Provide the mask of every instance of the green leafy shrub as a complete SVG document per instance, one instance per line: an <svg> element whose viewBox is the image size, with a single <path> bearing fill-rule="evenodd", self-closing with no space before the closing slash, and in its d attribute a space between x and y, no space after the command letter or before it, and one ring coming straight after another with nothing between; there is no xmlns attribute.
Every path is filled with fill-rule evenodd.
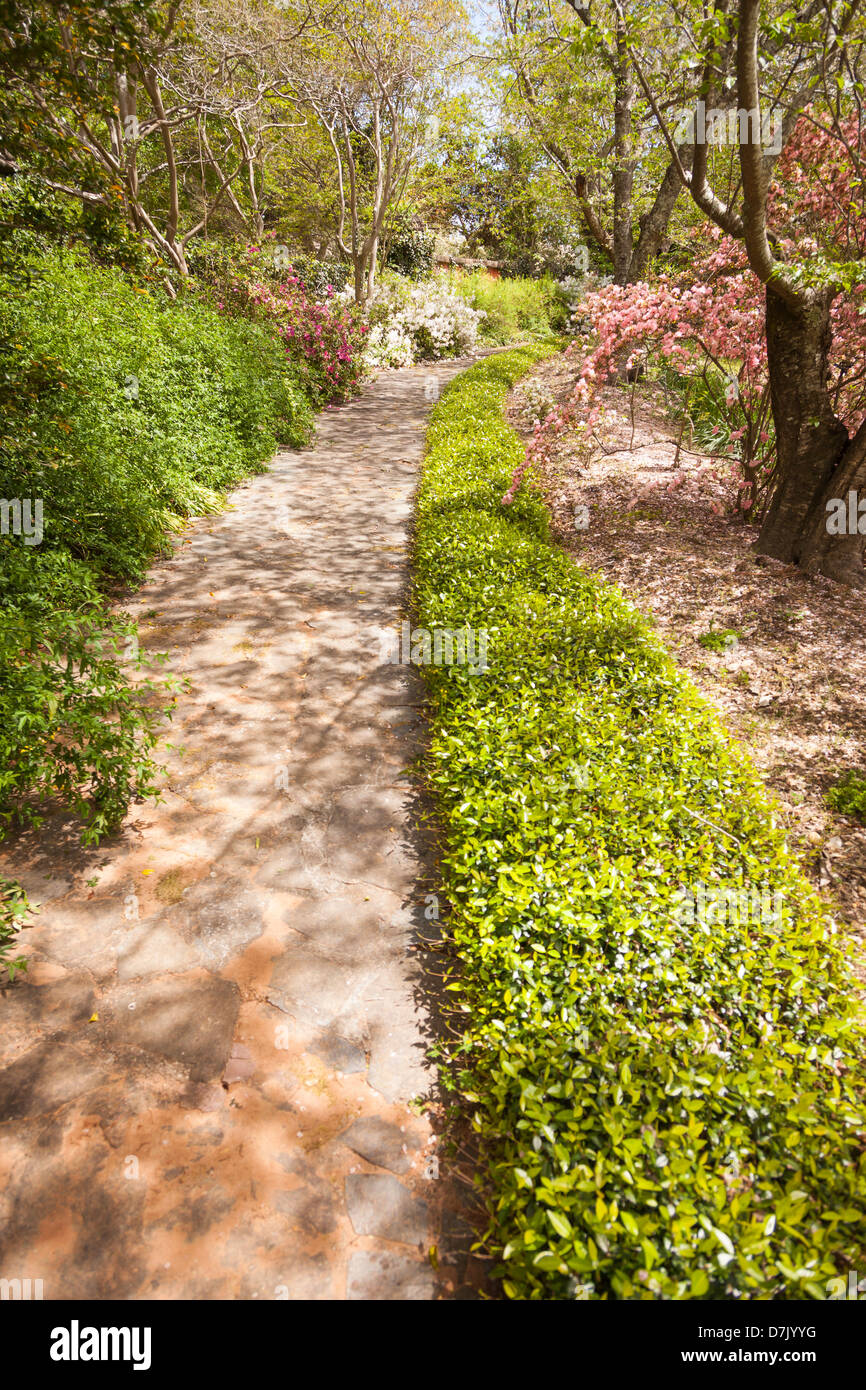
<svg viewBox="0 0 866 1390"><path fill-rule="evenodd" d="M290 263L292 272L298 277L308 296L319 299L326 299L334 292L339 293L345 289L350 279L351 266L345 262L330 260L321 260L314 257L292 254Z"/></svg>
<svg viewBox="0 0 866 1390"><path fill-rule="evenodd" d="M718 653L727 652L735 648L743 635L739 630L726 628L722 629L712 628L707 632L699 635L696 640L702 648Z"/></svg>
<svg viewBox="0 0 866 1390"><path fill-rule="evenodd" d="M849 769L827 793L826 800L829 807L840 814L854 818L866 825L866 779Z"/></svg>
<svg viewBox="0 0 866 1390"><path fill-rule="evenodd" d="M740 363L736 361L712 363L704 359L690 371L683 371L662 357L657 364L658 375L672 418L688 427L690 441L708 455L729 459L742 459L746 469L740 488L738 507L751 518L761 516L766 498L766 488L775 455L775 433L768 386L758 393L747 392L745 398L740 393L738 382ZM757 489L752 484L760 479Z"/></svg>
<svg viewBox="0 0 866 1390"><path fill-rule="evenodd" d="M26 969L26 960L20 956L12 956L18 934L27 924L25 918L35 910L21 886L13 881L0 876L0 972L6 970L9 981L13 980L17 971Z"/></svg>
<svg viewBox="0 0 866 1390"><path fill-rule="evenodd" d="M118 271L93 265L82 253L58 250L40 258L27 292L0 298L0 401L3 407L1 447L4 496L43 499L45 549L65 549L115 577L136 578L184 516L216 510L224 491L248 473L260 469L279 443L302 444L312 431L312 411L289 366L276 335L245 320L223 315L190 296L177 302L129 283Z"/></svg>
<svg viewBox="0 0 866 1390"><path fill-rule="evenodd" d="M543 504L526 488L506 510L500 501L523 451L500 413L507 389L540 356L538 348L492 357L455 380L433 411L419 497L414 598L419 625L487 631L487 670L477 675L461 664L427 668L433 727L426 771L443 819L443 875L452 910L445 927L457 958L448 984L459 1041L448 1046L449 1073L478 1134L496 1270L508 1298L808 1299L826 1297L826 1282L848 1264L861 1269L864 1206L863 1049L844 946L792 857L757 775L619 589L580 569L551 543ZM759 884L772 913L688 914L701 885L734 899Z"/></svg>
<svg viewBox="0 0 866 1390"><path fill-rule="evenodd" d="M94 842L119 824L132 798L154 795L159 768L152 758L170 687L146 678L133 625L107 608L105 587L114 580L135 581L186 516L216 510L226 488L264 465L279 443L302 444L312 431L312 410L275 332L218 312L190 293L176 302L126 280L117 268L96 265L84 252L30 242L14 260L9 278L0 276L0 472L4 502L0 564L0 840L13 823L38 824L48 805L63 807L81 819L84 841ZM8 958L27 906L24 893L4 881L0 898L0 959L12 974L21 964ZM40 526L24 533L11 507L40 510Z"/></svg>
<svg viewBox="0 0 866 1390"><path fill-rule="evenodd" d="M93 569L62 550L40 552L23 547L19 537L0 538L0 801L0 841L13 823L39 825L47 803L66 808L81 818L83 841L93 843L118 825L133 797L155 795L159 768L152 756L162 718L168 713L168 687L141 674L143 662L134 640L135 625L107 612ZM11 955L15 938L31 908L21 886L0 878L0 970L7 970L10 978L26 965L23 957Z"/></svg>
<svg viewBox="0 0 866 1390"><path fill-rule="evenodd" d="M43 253L59 246L79 244L85 247L92 258L101 263L115 265L141 279L149 274L162 279L166 269L157 265L141 239L135 237L120 210L112 211L105 206L83 203L77 198L47 189L30 173L22 172L12 177L0 177L0 272L17 280L30 278L28 260L33 253Z"/></svg>
<svg viewBox="0 0 866 1390"><path fill-rule="evenodd" d="M0 839L11 822L39 824L46 800L64 806L82 818L84 842L94 842L120 822L132 797L154 795L157 768L149 755L156 742L162 708L149 700L156 687L150 679L130 681L130 674L146 665L136 646L134 624L109 614L90 568L61 552L27 555L13 538L0 541L0 666L5 674L0 693Z"/></svg>
<svg viewBox="0 0 866 1390"><path fill-rule="evenodd" d="M435 235L425 228L403 224L391 237L385 261L386 267L413 280L427 280L433 275Z"/></svg>
<svg viewBox="0 0 866 1390"><path fill-rule="evenodd" d="M504 344L527 338L550 338L554 333L563 331L567 322L568 307L554 280L548 276L539 279L519 278L496 278L482 270L468 275L454 275L453 286L474 308L483 310L486 316L482 323L482 336L493 342Z"/></svg>

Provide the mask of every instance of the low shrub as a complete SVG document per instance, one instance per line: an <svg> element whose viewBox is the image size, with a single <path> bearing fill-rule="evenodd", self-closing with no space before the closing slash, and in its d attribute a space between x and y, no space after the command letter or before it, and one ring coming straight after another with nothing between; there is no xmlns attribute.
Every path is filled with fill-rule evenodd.
<svg viewBox="0 0 866 1390"><path fill-rule="evenodd" d="M789 852L769 798L744 754L733 745L651 630L617 588L580 569L551 543L543 503L525 486L506 510L500 500L523 450L501 415L507 389L541 354L537 347L495 356L454 380L433 411L418 504L414 597L418 623L428 630L468 628L487 632L487 670L461 665L427 667L433 736L425 767L443 822L442 873L451 908L445 929L456 957L448 982L457 1040L445 1048L450 1078L478 1134L490 1223L486 1238L506 1297L522 1299L818 1299L846 1266L861 1269L866 1168L863 1117L863 1048L843 942Z"/></svg>
<svg viewBox="0 0 866 1390"><path fill-rule="evenodd" d="M658 376L672 420L688 426L688 441L703 452L729 461L737 458L747 434L752 443L760 444L761 456L768 461L775 456L775 433L768 387L756 394L745 414L739 399L739 389L732 389L741 365L737 362L718 363L699 362L690 370L679 370L662 357L657 364ZM743 494L747 501L752 495Z"/></svg>
<svg viewBox="0 0 866 1390"><path fill-rule="evenodd" d="M475 308L484 312L481 334L488 341L505 344L528 338L545 339L566 329L569 310L568 302L553 279L547 276L538 279L520 278L496 278L482 270L468 275L454 275L452 282L455 290Z"/></svg>
<svg viewBox="0 0 866 1390"><path fill-rule="evenodd" d="M706 650L718 653L724 653L736 648L743 635L741 631L735 629L711 627L709 631L698 636L697 643Z"/></svg>
<svg viewBox="0 0 866 1390"><path fill-rule="evenodd" d="M829 789L826 800L829 807L840 814L854 818L866 825L866 777L859 775L853 770L849 770L841 776L836 784Z"/></svg>
<svg viewBox="0 0 866 1390"><path fill-rule="evenodd" d="M0 541L0 666L5 674L0 693L0 839L12 822L39 825L46 801L66 807L83 820L83 840L92 843L119 824L132 798L155 794L157 769L151 757L163 709L149 698L156 688L152 680L130 677L146 665L135 640L135 624L108 613L91 569L62 551L27 555L11 537Z"/></svg>
<svg viewBox="0 0 866 1390"><path fill-rule="evenodd" d="M333 294L326 303L309 299L300 281L289 274L275 290L260 282L252 281L246 289L249 303L274 326L290 359L298 368L307 394L317 406L346 401L356 394L365 370L366 328L353 305L333 303Z"/></svg>
<svg viewBox="0 0 866 1390"><path fill-rule="evenodd" d="M286 254L286 248L281 248L281 253L277 257L277 263L285 262L285 268L297 277L308 297L316 301L324 301L334 294L338 294L345 289L350 279L351 267L345 262L329 260L320 260L310 256Z"/></svg>

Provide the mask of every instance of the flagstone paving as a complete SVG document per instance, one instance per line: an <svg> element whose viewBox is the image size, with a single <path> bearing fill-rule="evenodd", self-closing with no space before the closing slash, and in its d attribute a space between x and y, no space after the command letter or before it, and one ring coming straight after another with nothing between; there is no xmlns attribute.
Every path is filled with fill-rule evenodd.
<svg viewBox="0 0 866 1390"><path fill-rule="evenodd" d="M54 822L10 845L4 863L25 882L42 909L23 939L31 969L0 994L0 1277L42 1279L45 1299L422 1299L470 1293L474 1281L464 1187L448 1176L424 1101L436 1084L426 1053L435 1033L430 976L425 972L431 888L406 769L421 747L420 691L415 670L383 660L382 636L399 626L407 576L407 535L430 397L462 364L385 373L353 403L322 415L314 449L278 454L270 471L239 488L224 515L198 520L129 604L146 648L171 653L168 670L190 682L175 711L165 800L136 807L115 839L89 851L77 844L72 827Z"/></svg>

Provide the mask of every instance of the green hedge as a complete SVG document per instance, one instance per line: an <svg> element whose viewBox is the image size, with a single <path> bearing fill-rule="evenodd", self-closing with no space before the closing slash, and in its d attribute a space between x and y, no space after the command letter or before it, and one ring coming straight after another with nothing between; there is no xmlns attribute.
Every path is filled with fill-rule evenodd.
<svg viewBox="0 0 866 1390"><path fill-rule="evenodd" d="M734 746L643 619L617 588L582 570L551 543L542 501L525 487L508 510L500 501L522 450L500 411L508 388L541 353L523 349L489 359L456 379L433 412L418 507L415 602L418 626L483 629L488 632L488 670L472 676L467 665L427 667L433 726L426 771L444 821L443 876L451 907L447 929L456 958L449 986L462 1041L449 1048L452 1077L480 1137L482 1183L491 1211L487 1240L510 1298L822 1298L829 1280L862 1258L864 1191L863 1051L841 939L788 851L771 802L745 755ZM759 922L735 907L691 922L687 895L715 889L781 895Z"/></svg>

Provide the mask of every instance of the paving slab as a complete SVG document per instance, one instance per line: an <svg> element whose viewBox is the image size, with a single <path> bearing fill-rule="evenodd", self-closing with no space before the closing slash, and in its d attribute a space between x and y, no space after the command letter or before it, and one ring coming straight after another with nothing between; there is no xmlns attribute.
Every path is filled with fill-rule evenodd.
<svg viewBox="0 0 866 1390"><path fill-rule="evenodd" d="M377 1116L368 1116L356 1121L342 1137L342 1142L371 1163L388 1169L395 1173L405 1173L410 1167L410 1150L414 1151L419 1147L413 1134L394 1124L389 1124Z"/></svg>
<svg viewBox="0 0 866 1390"><path fill-rule="evenodd" d="M427 1204L422 1200L413 1198L408 1190L395 1176L374 1174L350 1174L346 1179L346 1198L350 1219L355 1230L360 1235L375 1236L409 1245L423 1246L429 1223Z"/></svg>
<svg viewBox="0 0 866 1390"><path fill-rule="evenodd" d="M347 1298L352 1301L424 1301L434 1297L434 1280L432 1268L419 1265L417 1261L390 1252L382 1253L363 1251L352 1256L349 1268Z"/></svg>

